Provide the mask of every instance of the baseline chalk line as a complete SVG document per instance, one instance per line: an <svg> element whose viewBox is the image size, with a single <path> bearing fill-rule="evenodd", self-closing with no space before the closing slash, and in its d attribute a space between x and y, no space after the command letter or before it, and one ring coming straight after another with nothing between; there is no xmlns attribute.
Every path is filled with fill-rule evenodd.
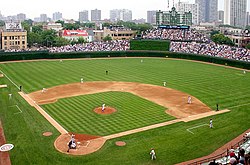
<svg viewBox="0 0 250 165"><path fill-rule="evenodd" d="M202 125L198 125L187 129L186 130L192 134L195 134L191 131L190 130L201 127L205 126L209 126L209 124L200 124Z"/></svg>

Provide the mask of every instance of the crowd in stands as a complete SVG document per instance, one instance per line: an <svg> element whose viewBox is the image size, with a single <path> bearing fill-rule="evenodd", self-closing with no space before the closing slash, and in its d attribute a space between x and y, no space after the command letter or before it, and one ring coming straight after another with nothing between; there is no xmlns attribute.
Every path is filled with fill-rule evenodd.
<svg viewBox="0 0 250 165"><path fill-rule="evenodd" d="M228 150L226 156L218 159L215 159L207 165L250 165L250 131L249 133L245 133L247 134L243 136L243 140L242 144L241 144L237 147L236 148L232 147L232 148Z"/></svg>
<svg viewBox="0 0 250 165"><path fill-rule="evenodd" d="M186 42L171 42L170 49L170 51L184 53L188 53L204 55L212 56L216 57L220 57L230 59L245 61L250 62L250 50L248 49L241 48L228 46L229 45L223 45L215 44L214 42L206 43Z"/></svg>
<svg viewBox="0 0 250 165"><path fill-rule="evenodd" d="M142 38L145 39L159 39L175 41L189 41L204 42L208 42L210 41L207 36L192 29L190 30L172 29L164 29L158 28L156 29L148 30L143 33L142 34Z"/></svg>
<svg viewBox="0 0 250 165"><path fill-rule="evenodd" d="M113 41L99 42L94 42L82 44L68 45L59 47L55 47L49 48L49 52L53 53L62 52L75 52L92 51L122 51L129 50L130 48L130 44L128 40L111 40Z"/></svg>

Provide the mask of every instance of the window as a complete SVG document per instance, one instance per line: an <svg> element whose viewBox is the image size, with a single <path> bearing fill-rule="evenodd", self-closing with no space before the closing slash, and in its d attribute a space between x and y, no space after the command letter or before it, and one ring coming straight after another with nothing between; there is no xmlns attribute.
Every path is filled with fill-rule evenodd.
<svg viewBox="0 0 250 165"><path fill-rule="evenodd" d="M25 45L25 41L22 41L22 44Z"/></svg>
<svg viewBox="0 0 250 165"><path fill-rule="evenodd" d="M4 40L7 40L7 36L4 36Z"/></svg>

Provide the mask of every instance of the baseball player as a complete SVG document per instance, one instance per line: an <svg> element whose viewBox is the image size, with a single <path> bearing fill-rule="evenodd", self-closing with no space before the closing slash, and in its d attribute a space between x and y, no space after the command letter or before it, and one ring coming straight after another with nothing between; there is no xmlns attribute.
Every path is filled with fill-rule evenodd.
<svg viewBox="0 0 250 165"><path fill-rule="evenodd" d="M166 85L166 81L164 81L163 84L164 88Z"/></svg>
<svg viewBox="0 0 250 165"><path fill-rule="evenodd" d="M209 124L210 128L213 128L213 122L211 118Z"/></svg>
<svg viewBox="0 0 250 165"><path fill-rule="evenodd" d="M44 93L46 89L44 87L42 90L42 93Z"/></svg>
<svg viewBox="0 0 250 165"><path fill-rule="evenodd" d="M191 96L188 96L188 104L191 104L192 103L192 99Z"/></svg>
<svg viewBox="0 0 250 165"><path fill-rule="evenodd" d="M102 112L104 112L105 108L105 104L102 104Z"/></svg>
<svg viewBox="0 0 250 165"><path fill-rule="evenodd" d="M156 158L156 154L153 148L152 147L150 152L151 158L151 160L155 160Z"/></svg>
<svg viewBox="0 0 250 165"><path fill-rule="evenodd" d="M9 100L11 100L12 96L11 92L9 95Z"/></svg>
<svg viewBox="0 0 250 165"><path fill-rule="evenodd" d="M83 83L83 78L82 79L81 77L80 82Z"/></svg>

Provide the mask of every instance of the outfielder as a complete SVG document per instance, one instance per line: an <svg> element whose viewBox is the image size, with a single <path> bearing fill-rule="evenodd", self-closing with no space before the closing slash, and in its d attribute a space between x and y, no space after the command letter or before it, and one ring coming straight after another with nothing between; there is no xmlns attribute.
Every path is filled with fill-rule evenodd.
<svg viewBox="0 0 250 165"><path fill-rule="evenodd" d="M156 158L156 154L153 148L152 147L150 152L151 158L151 160L155 160Z"/></svg>
<svg viewBox="0 0 250 165"><path fill-rule="evenodd" d="M209 124L211 129L212 127L213 129L213 122L211 118Z"/></svg>
<svg viewBox="0 0 250 165"><path fill-rule="evenodd" d="M11 92L9 95L9 100L11 100L12 96Z"/></svg>

